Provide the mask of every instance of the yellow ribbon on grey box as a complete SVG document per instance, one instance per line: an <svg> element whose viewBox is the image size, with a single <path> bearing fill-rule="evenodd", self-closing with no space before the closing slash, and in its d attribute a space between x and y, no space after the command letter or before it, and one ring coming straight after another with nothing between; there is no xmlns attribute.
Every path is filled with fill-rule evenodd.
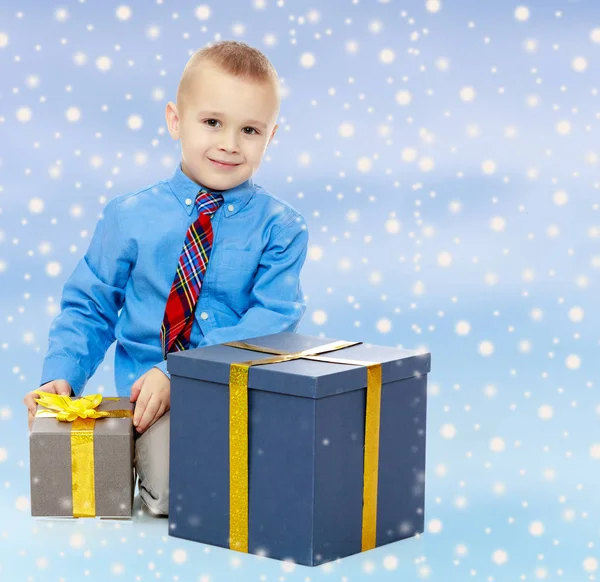
<svg viewBox="0 0 600 582"><path fill-rule="evenodd" d="M74 399L69 396L48 393L38 389L34 391L41 396L34 401L46 408L41 409L36 412L36 417L55 417L59 421L72 423L71 434L71 460L73 517L96 517L95 494L94 458L94 430L96 419L108 417L113 418L128 418L133 416L133 411L124 409L107 411L96 411L103 399L107 401L119 401L118 397L104 397L98 393Z"/></svg>
<svg viewBox="0 0 600 582"><path fill-rule="evenodd" d="M364 457L363 505L362 526L362 552L376 547L377 498L378 478L380 414L382 378L381 363L349 359L330 358L320 355L362 343L358 342L337 341L294 353L258 346L241 341L225 342L223 345L254 351L278 355L270 358L233 363L230 366L229 388L230 394L230 548L242 552L248 552L248 403L248 373L251 366L262 365L300 359L361 366L367 366L367 388Z"/></svg>

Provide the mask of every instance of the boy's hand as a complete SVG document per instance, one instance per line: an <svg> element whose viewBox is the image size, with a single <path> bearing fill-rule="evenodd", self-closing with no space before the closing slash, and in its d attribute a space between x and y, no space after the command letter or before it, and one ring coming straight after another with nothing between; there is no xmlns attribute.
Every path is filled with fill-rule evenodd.
<svg viewBox="0 0 600 582"><path fill-rule="evenodd" d="M136 403L133 422L139 433L142 433L161 417L164 413L170 409L170 380L162 371L157 368L152 368L138 379L132 386L130 401Z"/></svg>
<svg viewBox="0 0 600 582"><path fill-rule="evenodd" d="M59 379L47 383L39 387L38 389L45 392L70 396L72 391L69 383L65 380ZM37 406L35 400L40 398L39 394L31 390L24 398L24 402L28 409L28 418L29 430L31 430Z"/></svg>

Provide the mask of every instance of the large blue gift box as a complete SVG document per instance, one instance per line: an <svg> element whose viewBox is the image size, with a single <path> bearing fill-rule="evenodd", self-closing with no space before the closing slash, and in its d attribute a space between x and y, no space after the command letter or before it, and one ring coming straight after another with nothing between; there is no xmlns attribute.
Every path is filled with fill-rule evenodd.
<svg viewBox="0 0 600 582"><path fill-rule="evenodd" d="M171 383L169 534L176 537L313 566L423 533L426 447L426 387L431 358L429 353L356 342L348 342L287 332L167 354Z"/></svg>

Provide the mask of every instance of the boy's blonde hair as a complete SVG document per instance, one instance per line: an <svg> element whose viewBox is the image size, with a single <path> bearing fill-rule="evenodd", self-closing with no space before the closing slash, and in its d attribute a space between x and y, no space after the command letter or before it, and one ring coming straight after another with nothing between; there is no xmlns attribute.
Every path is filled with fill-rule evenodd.
<svg viewBox="0 0 600 582"><path fill-rule="evenodd" d="M179 113L181 115L186 95L188 95L191 87L195 68L203 62L210 61L225 72L248 81L259 83L272 83L279 98L279 78L275 68L266 56L259 50L243 42L227 40L211 43L195 52L188 61L181 76L177 91L176 102Z"/></svg>

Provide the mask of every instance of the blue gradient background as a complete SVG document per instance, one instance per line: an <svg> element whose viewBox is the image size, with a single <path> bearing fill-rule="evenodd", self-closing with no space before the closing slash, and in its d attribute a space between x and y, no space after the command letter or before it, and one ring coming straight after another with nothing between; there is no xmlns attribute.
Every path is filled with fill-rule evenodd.
<svg viewBox="0 0 600 582"><path fill-rule="evenodd" d="M387 1L210 1L207 20L196 18L196 2L126 2L132 17L119 21L116 2L69 1L58 4L30 0L0 4L0 579L9 581L160 580L211 582L236 580L273 581L441 580L446 581L594 580L598 573L599 381L598 289L600 266L598 95L600 4L595 0L525 0L529 18L519 19L518 3L499 0ZM210 41L234 37L261 48L278 69L285 92L279 130L255 179L304 213L310 229L310 249L302 280L309 306L298 332L431 351L433 372L429 375L426 534L313 569L167 537L167 521L140 516L132 522L34 520L29 516L28 437L23 395L37 386L51 322L65 281L84 252L102 208L112 196L141 188L169 175L179 160L179 144L169 138L164 119L165 104L175 98L178 79L190 53ZM113 346L85 391L113 395ZM99 56L110 56L112 68L102 72L95 64ZM402 106L395 98L398 91L410 90L411 102ZM65 112L77 106L81 119L70 122ZM132 114L144 121L138 130L127 124ZM473 101L460 97L466 86L475 90ZM566 192L567 204L555 204L556 192ZM394 51L391 63L380 57L385 48ZM504 218L504 229L494 230L493 218ZM76 52L88 56L84 65L74 63ZM304 53L314 55L314 66L305 67ZM415 161L402 154L406 147L416 150ZM572 64L579 56L586 59L582 71ZM32 114L27 122L18 111L26 106ZM339 128L352 123L352 136Z"/></svg>

